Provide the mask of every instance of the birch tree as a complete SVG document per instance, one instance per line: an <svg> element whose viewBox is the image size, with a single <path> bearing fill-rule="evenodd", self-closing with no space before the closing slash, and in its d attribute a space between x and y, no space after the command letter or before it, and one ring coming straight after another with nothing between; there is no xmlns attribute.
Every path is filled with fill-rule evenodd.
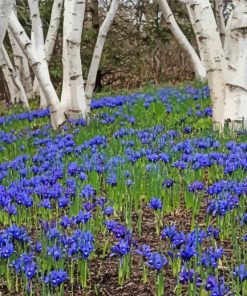
<svg viewBox="0 0 247 296"><path fill-rule="evenodd" d="M225 41L227 49L228 67L228 73L226 83L226 95L225 118L230 120L236 125L240 125L244 124L245 129L247 126L247 0L239 0L237 1L233 1L234 7L230 21L229 26L227 26L227 32Z"/></svg>
<svg viewBox="0 0 247 296"><path fill-rule="evenodd" d="M226 121L230 121L232 129L246 127L247 115L247 22L247 0L233 0L233 8L226 27L222 20L223 14L221 7L221 2L217 0L218 10L215 17L209 0L187 0L186 2L192 26L195 33L202 62L206 70L208 82L211 94L213 110L213 120L215 124L222 128Z"/></svg>
<svg viewBox="0 0 247 296"><path fill-rule="evenodd" d="M112 23L114 19L119 6L120 0L112 0L112 2L109 11L106 16L99 30L99 31L91 63L89 70L85 91L86 92L87 108L87 112L89 113L90 111L91 99L95 85L97 73L99 67L100 61L102 55L103 49L107 34Z"/></svg>
<svg viewBox="0 0 247 296"><path fill-rule="evenodd" d="M86 118L86 103L84 87L84 82L82 74L82 69L80 52L81 38L84 17L85 11L86 0L64 0L64 12L63 35L63 75L62 96L61 101L64 108L67 116L71 118L80 118L78 117Z"/></svg>
<svg viewBox="0 0 247 296"><path fill-rule="evenodd" d="M17 75L23 86L28 100L32 98L33 96L32 84L32 80L29 65L27 59L24 54L18 43L9 29L8 30L8 34L13 53L14 63L15 70ZM16 5L16 1L14 1L14 5L13 10L16 15L17 15Z"/></svg>
<svg viewBox="0 0 247 296"><path fill-rule="evenodd" d="M157 0L160 8L164 16L166 23L171 31L177 42L184 51L188 56L189 57L194 70L196 78L202 81L206 81L206 72L204 67L201 61L196 52L182 31L178 25L170 8L166 0Z"/></svg>
<svg viewBox="0 0 247 296"><path fill-rule="evenodd" d="M9 89L11 101L14 104L18 102L22 103L24 107L30 110L28 100L23 86L17 75L13 66L6 50L4 46L0 49L0 65L2 68L3 73Z"/></svg>
<svg viewBox="0 0 247 296"><path fill-rule="evenodd" d="M10 96L10 100L12 104L15 104L19 99L19 92L12 78L11 74L4 56L3 51L4 50L0 49L0 67L2 71L3 75L9 91Z"/></svg>
<svg viewBox="0 0 247 296"><path fill-rule="evenodd" d="M54 0L53 4L52 9L49 26L45 42L44 48L45 54L45 58L48 65L50 61L54 50L56 39L57 39L57 35L61 20L61 15L63 7L63 0ZM39 85L36 77L35 77L33 85L34 92L37 93L39 92Z"/></svg>
<svg viewBox="0 0 247 296"><path fill-rule="evenodd" d="M39 59L40 65L40 67L42 67L44 72L49 73L48 67L45 56L44 44L43 27L40 15L39 6L39 0L28 0L29 7L31 16L32 26L31 38L33 46L33 50ZM44 94L41 89L39 89L40 97L40 107L42 108L46 108L47 106L47 101ZM33 89L33 90L35 94L35 89Z"/></svg>
<svg viewBox="0 0 247 296"><path fill-rule="evenodd" d="M219 33L217 29L217 26L213 12L210 2L207 0L198 1L200 0L190 0L188 1L190 12L190 17L193 19L192 24L195 33L197 37L198 46L201 56L202 61L205 67L207 74L207 78L211 93L211 97L213 104L213 119L215 123L221 126L224 124L225 117L224 116L226 76L227 65Z"/></svg>
<svg viewBox="0 0 247 296"><path fill-rule="evenodd" d="M2 46L3 42L8 26L9 19L13 6L14 1L12 0L1 0L0 3L0 46Z"/></svg>
<svg viewBox="0 0 247 296"><path fill-rule="evenodd" d="M54 128L56 128L60 125L66 120L64 115L64 111L59 100L55 90L51 82L49 74L48 67L43 67L42 59L38 55L33 52L33 46L31 41L28 37L23 28L19 22L14 12L12 12L10 17L9 24L9 28L28 60L31 67L39 82L42 91L47 101L51 114L51 122Z"/></svg>
<svg viewBox="0 0 247 296"><path fill-rule="evenodd" d="M220 33L220 37L223 45L224 45L224 43L226 31L225 23L223 14L224 2L223 0L215 0L215 16L217 25Z"/></svg>

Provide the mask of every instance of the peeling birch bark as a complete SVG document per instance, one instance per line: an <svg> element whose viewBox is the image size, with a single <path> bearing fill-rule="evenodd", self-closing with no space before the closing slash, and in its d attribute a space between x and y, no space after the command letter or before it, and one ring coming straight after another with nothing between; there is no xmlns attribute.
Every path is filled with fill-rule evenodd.
<svg viewBox="0 0 247 296"><path fill-rule="evenodd" d="M39 4L39 0L28 0L29 7L31 16L32 25L32 29L31 38L33 46L33 50L39 59L40 64L41 62L41 67L45 69L42 71L44 71L49 73L48 66L45 57L44 44L43 27L42 22L40 17ZM47 108L47 102L43 93L41 89L37 89L33 88L33 90L34 94L40 94L40 108ZM38 93L36 91L38 90Z"/></svg>
<svg viewBox="0 0 247 296"><path fill-rule="evenodd" d="M44 94L51 112L51 122L53 127L57 128L66 120L64 115L64 111L61 106L60 102L53 86L50 79L48 68L43 67L42 60L41 62L40 57L35 55L33 51L33 47L31 41L28 37L23 28L19 22L14 12L12 12L10 18L9 24L9 28L16 39L19 45L23 51L29 62L31 67L39 82L41 89Z"/></svg>
<svg viewBox="0 0 247 296"><path fill-rule="evenodd" d="M61 19L61 16L63 5L64 0L54 0L51 14L50 23L46 38L44 48L46 61L49 65L50 59L51 61L52 54L54 49L58 31ZM33 85L34 90L37 94L39 87L38 82L36 77L35 77Z"/></svg>
<svg viewBox="0 0 247 296"><path fill-rule="evenodd" d="M227 64L221 42L220 36L217 30L217 26L215 18L209 0L187 0L187 6L188 4L193 20L192 24L196 37L197 35L198 46L204 66L205 66L212 100L213 110L213 119L215 126L219 125L219 128L222 128L224 124L225 90L227 70Z"/></svg>
<svg viewBox="0 0 247 296"><path fill-rule="evenodd" d="M86 102L84 88L84 82L82 74L82 69L80 52L81 38L84 17L85 11L86 0L65 0L64 5L65 9L64 12L63 35L64 38L63 43L63 74L62 99L62 104L65 110L66 114L69 118L86 118Z"/></svg>
<svg viewBox="0 0 247 296"><path fill-rule="evenodd" d="M229 31L228 31L226 40L226 44L228 56L228 72L226 84L227 84L226 91L225 119L230 120L233 125L233 128L236 129L244 127L245 129L247 126L247 0L239 0L234 2L234 8L232 12L232 16L227 27Z"/></svg>
<svg viewBox="0 0 247 296"><path fill-rule="evenodd" d="M109 11L106 16L105 19L100 28L95 47L90 67L85 90L86 95L87 107L87 113L91 112L90 111L91 100L93 92L95 85L97 73L99 66L100 62L106 37L110 27L114 19L119 6L120 0L112 0L112 2Z"/></svg>

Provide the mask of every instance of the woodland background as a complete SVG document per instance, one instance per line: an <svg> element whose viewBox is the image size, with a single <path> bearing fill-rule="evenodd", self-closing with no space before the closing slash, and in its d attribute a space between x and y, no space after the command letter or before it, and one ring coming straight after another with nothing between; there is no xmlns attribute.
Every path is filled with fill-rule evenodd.
<svg viewBox="0 0 247 296"><path fill-rule="evenodd" d="M107 36L97 77L96 86L96 91L109 90L128 89L142 87L149 83L156 85L166 82L175 82L188 80L192 80L194 76L193 69L187 56L178 45L166 24L157 3L149 3L151 1L139 0L137 1L131 1L121 2L118 12ZM109 9L110 2L102 0L88 0L87 2L85 22L82 37L81 56L82 60L84 78L87 74L100 25L103 21L107 9ZM61 90L62 72L62 26L60 26L53 57L49 65L50 73L52 81L55 85L56 89ZM191 43L196 45L193 31L187 16L186 9L180 1L175 0L168 1L179 25ZM31 30L31 26L27 1L18 1L18 16L19 20L28 34ZM40 9L45 35L48 29L53 0L41 1ZM0 94L2 99L7 99L8 91L3 78L2 73L0 73Z"/></svg>

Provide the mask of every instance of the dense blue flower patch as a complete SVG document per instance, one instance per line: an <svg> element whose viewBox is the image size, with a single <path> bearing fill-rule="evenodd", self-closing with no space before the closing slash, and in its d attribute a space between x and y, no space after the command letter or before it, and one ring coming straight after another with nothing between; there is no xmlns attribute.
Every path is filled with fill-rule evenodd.
<svg viewBox="0 0 247 296"><path fill-rule="evenodd" d="M220 135L213 130L211 122L212 111L209 105L209 88L196 89L189 87L182 90L167 88L147 94L141 93L100 99L92 101L93 116L88 126L81 120L69 120L57 133L50 128L48 110L0 117L0 277L1 287L7 292L46 295L54 294L64 295L66 286L68 295L72 295L75 289L93 289L95 284L91 276L92 267L103 273L109 272L101 268L105 262L118 265L116 284L125 286L135 273L142 285L152 285L157 295L247 295L247 263L246 259L247 223L246 203L247 185L247 146L245 133L231 134L227 131Z"/></svg>

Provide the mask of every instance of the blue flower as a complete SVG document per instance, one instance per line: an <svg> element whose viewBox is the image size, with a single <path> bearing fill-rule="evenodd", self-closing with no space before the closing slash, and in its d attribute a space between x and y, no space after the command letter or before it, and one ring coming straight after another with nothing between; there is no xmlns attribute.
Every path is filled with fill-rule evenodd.
<svg viewBox="0 0 247 296"><path fill-rule="evenodd" d="M179 282L182 284L186 284L193 283L195 280L197 288L198 287L200 287L202 283L202 281L198 273L195 273L194 269L187 270L185 267L186 266L182 266L181 272L179 274Z"/></svg>
<svg viewBox="0 0 247 296"><path fill-rule="evenodd" d="M158 271L159 273L163 267L163 266L167 264L168 262L167 258L165 256L161 255L158 253L152 253L148 258L148 265L152 268Z"/></svg>
<svg viewBox="0 0 247 296"><path fill-rule="evenodd" d="M94 238L91 232L89 231L86 232L82 231L78 231L76 236L75 237L77 236L78 249L83 259L87 259L90 255L94 248L93 244Z"/></svg>
<svg viewBox="0 0 247 296"><path fill-rule="evenodd" d="M177 232L171 239L172 244L177 248L179 248L184 244L186 240L186 236L185 236L184 232Z"/></svg>
<svg viewBox="0 0 247 296"><path fill-rule="evenodd" d="M60 285L66 281L68 277L67 272L64 271L60 269L59 271L52 271L45 277L44 282L53 286L54 287L60 286Z"/></svg>
<svg viewBox="0 0 247 296"><path fill-rule="evenodd" d="M113 187L115 187L117 184L117 179L116 175L112 174L106 178L106 183L112 186Z"/></svg>
<svg viewBox="0 0 247 296"><path fill-rule="evenodd" d="M194 181L193 183L189 185L189 191L191 192L195 192L202 191L204 187L204 186L203 182L198 181Z"/></svg>
<svg viewBox="0 0 247 296"><path fill-rule="evenodd" d="M80 176L80 180L83 181L87 180L87 175L83 172L81 172L79 178Z"/></svg>
<svg viewBox="0 0 247 296"><path fill-rule="evenodd" d="M186 162L182 161L178 161L180 160L176 161L173 163L172 164L173 167L183 170L187 168L188 166L188 164Z"/></svg>
<svg viewBox="0 0 247 296"><path fill-rule="evenodd" d="M73 176L77 175L80 171L80 168L78 166L76 162L73 162L69 164L68 169L68 174L72 176Z"/></svg>
<svg viewBox="0 0 247 296"><path fill-rule="evenodd" d="M241 227L246 224L247 224L247 213L243 214L243 215L240 219L240 225Z"/></svg>
<svg viewBox="0 0 247 296"><path fill-rule="evenodd" d="M207 230L207 235L208 237L212 236L215 238L213 239L218 239L219 237L220 229L214 228L212 227L214 226L209 226Z"/></svg>
<svg viewBox="0 0 247 296"><path fill-rule="evenodd" d="M162 203L160 199L158 198L152 197L149 204L150 208L156 211L156 210L161 209L162 209Z"/></svg>
<svg viewBox="0 0 247 296"><path fill-rule="evenodd" d="M169 238L171 241L173 238L177 233L176 226L174 225L167 227L163 229L162 234L163 235L161 235L163 239Z"/></svg>
<svg viewBox="0 0 247 296"><path fill-rule="evenodd" d="M104 215L109 216L113 214L114 212L114 210L112 206L109 206L105 208L104 211Z"/></svg>
<svg viewBox="0 0 247 296"><path fill-rule="evenodd" d="M129 187L133 184L133 181L131 179L127 179L125 182L126 186Z"/></svg>
<svg viewBox="0 0 247 296"><path fill-rule="evenodd" d="M234 277L238 277L241 283L242 282L244 281L247 280L247 270L244 264L242 264L240 265L235 267L234 271L233 272Z"/></svg>
<svg viewBox="0 0 247 296"><path fill-rule="evenodd" d="M116 238L124 238L128 233L128 231L125 226L118 224L116 227L111 230L114 234Z"/></svg>
<svg viewBox="0 0 247 296"><path fill-rule="evenodd" d="M25 273L29 281L30 280L36 275L37 268L36 263L33 262L25 266Z"/></svg>
<svg viewBox="0 0 247 296"><path fill-rule="evenodd" d="M12 243L7 243L5 246L1 247L0 248L0 257L4 259L6 259L11 258L9 257L13 254L14 250L14 247Z"/></svg>
<svg viewBox="0 0 247 296"><path fill-rule="evenodd" d="M80 211L77 216L73 217L73 221L77 224L81 224L79 223L85 224L91 219L92 215L90 212L86 212Z"/></svg>
<svg viewBox="0 0 247 296"><path fill-rule="evenodd" d="M205 290L208 291L212 291L217 286L217 282L215 277L211 275L209 275L206 282L205 286Z"/></svg>
<svg viewBox="0 0 247 296"><path fill-rule="evenodd" d="M65 215L65 216L62 217L60 224L65 228L66 228L70 227L72 222L70 218L69 217Z"/></svg>
<svg viewBox="0 0 247 296"><path fill-rule="evenodd" d="M81 191L81 196L87 198L87 199L93 196L93 194L94 196L96 192L95 189L91 186L93 185L87 184L89 185L85 185L83 188L82 193Z"/></svg>
<svg viewBox="0 0 247 296"><path fill-rule="evenodd" d="M169 188L173 186L174 181L171 179L165 179L162 184L163 187Z"/></svg>
<svg viewBox="0 0 247 296"><path fill-rule="evenodd" d="M110 232L115 228L118 226L118 222L117 221L109 220L107 221L104 222L104 223L109 231Z"/></svg>
<svg viewBox="0 0 247 296"><path fill-rule="evenodd" d="M193 257L197 255L196 248L194 245L190 246L191 245L186 245L182 251L181 251L179 255L183 261L188 261Z"/></svg>
<svg viewBox="0 0 247 296"><path fill-rule="evenodd" d="M145 244L143 244L140 249L139 247L136 251L136 253L142 256L147 259L150 257L152 253L151 252L150 246L149 246Z"/></svg>
<svg viewBox="0 0 247 296"><path fill-rule="evenodd" d="M129 238L123 238L125 239L121 239L117 244L118 245L113 246L111 249L112 255L117 255L121 257L129 253L130 252L132 240Z"/></svg>
<svg viewBox="0 0 247 296"><path fill-rule="evenodd" d="M15 206L10 204L8 204L5 208L4 206L4 211L6 211L11 217L12 215L15 216L17 215L17 210Z"/></svg>
<svg viewBox="0 0 247 296"><path fill-rule="evenodd" d="M51 204L50 199L44 199L39 203L39 207L42 207L48 209L52 209L52 205Z"/></svg>
<svg viewBox="0 0 247 296"><path fill-rule="evenodd" d="M7 228L6 231L8 235L14 239L21 241L26 242L30 239L28 236L27 231L25 227L19 227L14 224L13 225Z"/></svg>
<svg viewBox="0 0 247 296"><path fill-rule="evenodd" d="M47 255L53 257L54 260L57 261L61 259L63 255L62 252L62 250L58 247L55 245L51 247L47 247Z"/></svg>
<svg viewBox="0 0 247 296"><path fill-rule="evenodd" d="M71 205L70 199L65 197L62 197L58 199L58 207L60 208L64 208L68 206L70 203Z"/></svg>
<svg viewBox="0 0 247 296"><path fill-rule="evenodd" d="M206 282L205 286L205 290L207 291L211 291L211 292L210 296L220 296L231 295L233 294L229 294L230 290L229 286L225 284L224 279L225 278L219 278L219 280L217 280L214 276L210 275L209 275Z"/></svg>
<svg viewBox="0 0 247 296"><path fill-rule="evenodd" d="M39 242L38 241L35 245L35 250L38 254L39 253L42 251L42 244Z"/></svg>
<svg viewBox="0 0 247 296"><path fill-rule="evenodd" d="M186 134L190 134L192 132L192 128L190 126L186 126L183 130L184 133Z"/></svg>
<svg viewBox="0 0 247 296"><path fill-rule="evenodd" d="M222 247L213 249L212 247L209 247L207 250L202 253L201 258L201 264L206 267L210 267L217 268L218 266L218 260L222 258L224 252Z"/></svg>

